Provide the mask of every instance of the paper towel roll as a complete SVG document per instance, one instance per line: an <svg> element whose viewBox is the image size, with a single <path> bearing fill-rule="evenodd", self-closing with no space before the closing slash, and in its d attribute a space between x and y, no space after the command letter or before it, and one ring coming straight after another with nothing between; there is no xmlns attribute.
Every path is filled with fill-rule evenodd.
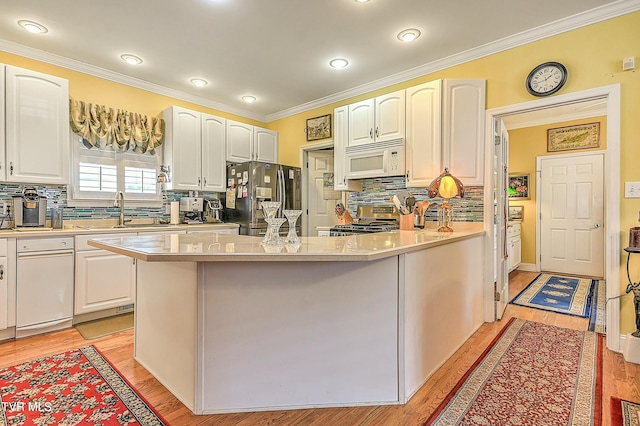
<svg viewBox="0 0 640 426"><path fill-rule="evenodd" d="M175 201L170 203L171 205L170 223L173 224L179 224L179 202Z"/></svg>

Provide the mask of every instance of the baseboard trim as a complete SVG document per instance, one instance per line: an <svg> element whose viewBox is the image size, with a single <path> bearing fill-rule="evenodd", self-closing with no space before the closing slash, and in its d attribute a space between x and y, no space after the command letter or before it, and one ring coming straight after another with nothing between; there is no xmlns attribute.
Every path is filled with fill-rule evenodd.
<svg viewBox="0 0 640 426"><path fill-rule="evenodd" d="M535 264L523 263L521 263L517 269L518 270L522 271L535 272L539 272L537 269Z"/></svg>

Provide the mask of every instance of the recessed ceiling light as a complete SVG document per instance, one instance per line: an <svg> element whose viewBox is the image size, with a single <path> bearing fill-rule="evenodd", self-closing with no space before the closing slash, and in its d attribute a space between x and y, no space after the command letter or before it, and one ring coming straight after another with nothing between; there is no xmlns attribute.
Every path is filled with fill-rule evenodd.
<svg viewBox="0 0 640 426"><path fill-rule="evenodd" d="M32 21L26 20L19 20L18 23L21 27L28 31L32 33L38 34L39 33L47 33L48 29L42 25L38 23Z"/></svg>
<svg viewBox="0 0 640 426"><path fill-rule="evenodd" d="M257 100L256 97L249 95L247 95L242 97L242 100L247 103L252 103L256 101Z"/></svg>
<svg viewBox="0 0 640 426"><path fill-rule="evenodd" d="M364 3L364 2L368 2L370 0L354 0L357 2Z"/></svg>
<svg viewBox="0 0 640 426"><path fill-rule="evenodd" d="M207 85L209 83L205 80L203 79L193 78L195 79L191 79L191 83L197 87L203 87Z"/></svg>
<svg viewBox="0 0 640 426"><path fill-rule="evenodd" d="M406 29L397 35L398 39L404 42L410 42L418 38L421 34L420 30L414 29Z"/></svg>
<svg viewBox="0 0 640 426"><path fill-rule="evenodd" d="M330 66L337 69L341 69L347 67L349 63L346 59L341 58L332 59L329 63Z"/></svg>
<svg viewBox="0 0 640 426"><path fill-rule="evenodd" d="M124 54L120 56L122 60L123 60L129 64L133 65L137 65L142 63L143 61L142 59L134 55L130 54Z"/></svg>

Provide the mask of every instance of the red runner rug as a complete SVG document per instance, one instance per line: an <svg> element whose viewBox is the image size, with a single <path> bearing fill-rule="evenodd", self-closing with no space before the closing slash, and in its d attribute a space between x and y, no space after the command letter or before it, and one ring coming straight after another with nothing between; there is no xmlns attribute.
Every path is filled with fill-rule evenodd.
<svg viewBox="0 0 640 426"><path fill-rule="evenodd" d="M12 425L119 425L163 425L168 424L133 388L128 382L102 355L93 345L67 352L34 360L0 370L0 398L2 402L2 412L0 416L0 426Z"/></svg>
<svg viewBox="0 0 640 426"><path fill-rule="evenodd" d="M512 318L480 357L458 383L427 421L425 425L529 425L533 426L584 425L601 426L602 408L602 335L594 332L573 330Z"/></svg>
<svg viewBox="0 0 640 426"><path fill-rule="evenodd" d="M635 426L640 425L640 404L620 399L612 396L610 401L611 417L611 426Z"/></svg>

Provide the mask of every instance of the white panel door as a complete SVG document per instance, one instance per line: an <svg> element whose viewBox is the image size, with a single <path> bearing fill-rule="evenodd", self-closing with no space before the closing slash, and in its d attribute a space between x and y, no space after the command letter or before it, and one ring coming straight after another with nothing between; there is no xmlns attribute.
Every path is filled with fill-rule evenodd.
<svg viewBox="0 0 640 426"><path fill-rule="evenodd" d="M317 151L309 152L308 157L308 186L307 190L308 198L308 207L307 236L317 236L317 226L333 226L338 223L337 217L335 215L335 209L336 199L325 200L323 196L324 190L324 173L332 173L334 164L334 154L333 150Z"/></svg>
<svg viewBox="0 0 640 426"><path fill-rule="evenodd" d="M540 158L540 249L541 270L596 277L603 277L604 269L604 235L603 172L604 154L599 154L553 157Z"/></svg>
<svg viewBox="0 0 640 426"><path fill-rule="evenodd" d="M508 303L509 299L508 287L509 289L509 278L508 271L510 264L508 245L508 203L507 188L508 178L509 136L506 128L502 120L497 120L494 124L494 137L499 138L499 145L494 145L494 212L495 216L494 221L494 230L495 264L494 269L495 291L499 297L496 297L495 308L495 319L501 319Z"/></svg>
<svg viewBox="0 0 640 426"><path fill-rule="evenodd" d="M226 137L226 120L222 118L206 114L202 114L201 120L202 146L202 180L201 189L207 191L212 191L223 192L226 187L226 155L225 151Z"/></svg>

